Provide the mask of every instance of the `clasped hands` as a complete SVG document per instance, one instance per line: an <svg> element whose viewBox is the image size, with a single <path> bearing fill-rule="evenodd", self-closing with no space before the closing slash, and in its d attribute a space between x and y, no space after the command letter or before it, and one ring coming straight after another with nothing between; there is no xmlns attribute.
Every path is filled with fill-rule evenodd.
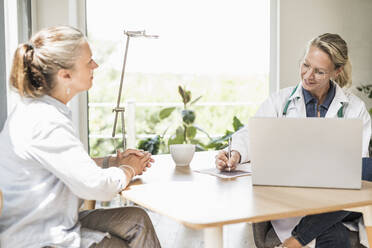
<svg viewBox="0 0 372 248"><path fill-rule="evenodd" d="M131 176L140 175L149 168L151 167L151 162L152 164L155 160L151 157L151 153L150 153L146 151L134 149L128 149L121 153L118 149L117 152L115 160L115 166L116 166L120 167L125 165L127 168L131 168L132 174L135 174Z"/></svg>

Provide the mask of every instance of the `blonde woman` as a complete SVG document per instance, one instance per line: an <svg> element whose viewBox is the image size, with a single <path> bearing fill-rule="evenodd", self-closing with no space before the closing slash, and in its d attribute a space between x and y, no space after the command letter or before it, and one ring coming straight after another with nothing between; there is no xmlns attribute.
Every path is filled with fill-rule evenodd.
<svg viewBox="0 0 372 248"><path fill-rule="evenodd" d="M300 67L300 74L301 82L296 86L283 89L269 97L260 107L255 116L264 117L314 117L337 118L357 118L363 120L363 157L368 157L368 148L371 135L371 120L364 103L357 97L349 92L344 91L344 87L351 85L351 69L346 42L337 34L326 33L317 37L310 41L304 58ZM350 248L349 231L341 222L358 218L360 214L344 211L337 212L274 221L270 221L276 235L276 240L272 246L283 244L283 247L296 248L314 244L318 248L328 248L332 247L343 248ZM229 161L224 150L216 156L216 167L224 171L228 165L234 170L238 162L246 162L250 160L248 152L248 134L246 127L234 134L232 141L232 155Z"/></svg>
<svg viewBox="0 0 372 248"><path fill-rule="evenodd" d="M132 207L86 211L78 213L83 199L108 201L125 188L134 176L142 173L153 161L150 154L135 150L127 150L105 161L109 168L101 168L88 155L77 137L71 121L71 112L66 105L76 94L87 90L92 86L93 72L98 66L92 58L92 53L87 41L80 31L66 26L46 28L34 35L28 43L19 45L15 53L10 80L12 86L22 98L10 114L0 134L0 184L4 197L4 207L0 220L0 244L2 248L15 247L160 247L159 243L150 219L143 209Z"/></svg>

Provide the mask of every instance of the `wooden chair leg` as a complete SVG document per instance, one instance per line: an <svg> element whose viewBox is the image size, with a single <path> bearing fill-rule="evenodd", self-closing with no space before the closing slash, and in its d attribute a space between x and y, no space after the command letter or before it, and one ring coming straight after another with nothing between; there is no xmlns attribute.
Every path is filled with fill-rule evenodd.
<svg viewBox="0 0 372 248"><path fill-rule="evenodd" d="M83 210L91 210L95 209L95 207L96 201L94 200L84 200L84 206Z"/></svg>

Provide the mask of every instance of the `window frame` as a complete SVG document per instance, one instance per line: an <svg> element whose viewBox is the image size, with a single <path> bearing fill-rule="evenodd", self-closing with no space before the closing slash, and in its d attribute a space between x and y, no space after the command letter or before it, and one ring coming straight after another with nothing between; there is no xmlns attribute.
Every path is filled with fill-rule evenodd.
<svg viewBox="0 0 372 248"><path fill-rule="evenodd" d="M6 74L6 67L7 69L6 62L6 56L1 56L0 59L0 130L2 130L4 124L7 117L7 105L8 107L7 101L8 97L7 99ZM0 27L0 48L1 54L6 54L5 41L6 34L5 29L5 14L4 1L0 1L0 13L4 13L0 16Z"/></svg>
<svg viewBox="0 0 372 248"><path fill-rule="evenodd" d="M270 40L269 45L270 49L269 58L269 95L279 90L279 67L278 63L279 59L279 53L278 55L279 47L279 8L278 10L279 3L275 0L269 0L269 5L270 17L269 26ZM135 121L134 113L132 113L133 105L140 105L144 103L130 104L131 100L127 102L123 102L122 105L131 113L126 113L127 137L127 142L128 147L132 147L136 145L133 141L135 142L136 138L138 138L135 133L135 124L129 122ZM88 103L87 110L89 114L89 108L101 107L109 107L110 103L102 103L102 106L98 103ZM98 136L104 138L110 138L106 135L98 134L88 134L88 140L91 138L97 138ZM121 139L121 134L116 134L115 139ZM89 133L89 119L87 122L87 128ZM245 102L237 104L245 105L249 104ZM149 104L148 102L143 104ZM230 105L227 102L226 105ZM100 105L98 106L92 106L94 105ZM173 103L173 105L178 105ZM168 104L164 103L166 105Z"/></svg>
<svg viewBox="0 0 372 248"><path fill-rule="evenodd" d="M5 39L5 46L1 47L1 40L0 43L0 49L5 50L6 60L3 66L0 61L1 69L7 72L0 78L1 88L5 86L6 90L0 89L0 95L5 103L0 105L5 107L8 111L1 109L0 124L5 121L7 113L14 103L14 97L11 93L6 79L9 78L12 53L15 50L19 40L23 41L29 39L19 38L20 34L26 34L30 35L30 30L24 29L20 29L15 32L10 32L9 28L15 26L19 28L19 25L14 25L14 23L31 23L32 33L35 33L44 23L40 23L40 17L41 13L40 7L48 6L50 14L54 11L61 11L56 4L53 9L53 1L42 1L20 0L16 1L6 0L1 3L3 3L3 19L5 28L3 36L0 39ZM279 88L279 67L278 63L279 55L279 14L278 4L276 0L270 0L270 43L269 86L269 94L276 92ZM85 92L77 96L71 101L69 105L72 110L73 116L73 121L78 131L79 137L87 151L89 152L88 94ZM63 3L67 5L68 13L64 13L68 16L61 22L79 28L83 33L87 34L86 15L86 0L69 0ZM22 16L23 12L30 14L31 18L28 16L18 20L17 17ZM23 8L17 11L17 4L23 3ZM48 20L49 27L56 20ZM14 15L7 14L8 10L18 14ZM17 16L10 20L11 16Z"/></svg>

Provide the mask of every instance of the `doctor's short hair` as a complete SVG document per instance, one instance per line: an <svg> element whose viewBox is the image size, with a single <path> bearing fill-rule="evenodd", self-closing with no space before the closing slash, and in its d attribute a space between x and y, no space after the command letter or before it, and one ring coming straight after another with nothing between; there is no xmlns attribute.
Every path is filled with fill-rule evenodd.
<svg viewBox="0 0 372 248"><path fill-rule="evenodd" d="M352 70L350 61L348 55L348 50L347 43L342 39L340 35L336 34L325 33L316 37L310 41L308 45L308 50L312 46L316 47L328 54L336 69L341 67L343 68L336 78L332 79L342 88L351 86L352 82L352 78L351 73Z"/></svg>
<svg viewBox="0 0 372 248"><path fill-rule="evenodd" d="M34 97L40 97L51 92L55 86L55 76L60 69L73 69L76 61L80 53L80 47L86 40L83 34L78 30L72 27L66 26L57 26L43 29L37 33L30 39L28 43L24 43L19 45L15 52L11 71L10 80L11 85L16 89L21 96Z"/></svg>

